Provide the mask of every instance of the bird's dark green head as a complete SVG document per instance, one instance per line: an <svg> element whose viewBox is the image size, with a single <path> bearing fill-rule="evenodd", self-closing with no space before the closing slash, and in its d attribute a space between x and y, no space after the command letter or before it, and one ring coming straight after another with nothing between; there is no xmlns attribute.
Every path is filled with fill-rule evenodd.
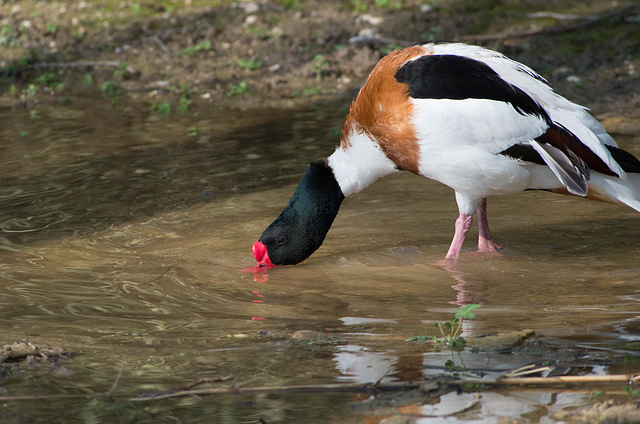
<svg viewBox="0 0 640 424"><path fill-rule="evenodd" d="M266 228L254 246L254 255L259 263L270 263L274 265L289 265L298 263L309 257L316 250L320 247L336 216L344 196L338 184L330 167L326 161L318 161L311 164L292 197L282 212L275 221ZM255 248L260 243L264 248Z"/></svg>

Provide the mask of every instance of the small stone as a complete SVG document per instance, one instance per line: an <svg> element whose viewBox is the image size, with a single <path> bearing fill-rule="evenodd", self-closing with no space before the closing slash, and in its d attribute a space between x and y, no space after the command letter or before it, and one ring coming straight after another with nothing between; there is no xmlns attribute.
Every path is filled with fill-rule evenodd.
<svg viewBox="0 0 640 424"><path fill-rule="evenodd" d="M325 343L329 341L329 338L318 331L308 330L300 330L293 333L291 337L292 340L301 341L313 342L318 343Z"/></svg>
<svg viewBox="0 0 640 424"><path fill-rule="evenodd" d="M239 7L243 9L245 13L252 14L259 12L260 7L257 3L253 2L247 2L243 3L239 3Z"/></svg>
<svg viewBox="0 0 640 424"><path fill-rule="evenodd" d="M318 336L318 332L317 331L307 330L298 330L292 334L291 338L295 340L309 340L317 337Z"/></svg>
<svg viewBox="0 0 640 424"><path fill-rule="evenodd" d="M373 29L367 28L363 28L365 29L360 30L358 34L358 36L363 38L366 39L371 39L375 37L375 33Z"/></svg>
<svg viewBox="0 0 640 424"><path fill-rule="evenodd" d="M356 22L360 22L376 26L380 25L384 20L384 18L367 14L366 14L359 16L356 20Z"/></svg>
<svg viewBox="0 0 640 424"><path fill-rule="evenodd" d="M571 68L564 66L563 66L556 68L553 72L553 76L559 76L569 74L567 73L571 72Z"/></svg>
<svg viewBox="0 0 640 424"><path fill-rule="evenodd" d="M536 331L528 329L526 330L518 331L467 338L467 346L473 348L483 351L495 352L496 351L503 351L512 349L522 344L526 340L534 336Z"/></svg>
<svg viewBox="0 0 640 424"><path fill-rule="evenodd" d="M441 384L437 381L424 381L420 386L420 391L423 392L431 392L439 389Z"/></svg>

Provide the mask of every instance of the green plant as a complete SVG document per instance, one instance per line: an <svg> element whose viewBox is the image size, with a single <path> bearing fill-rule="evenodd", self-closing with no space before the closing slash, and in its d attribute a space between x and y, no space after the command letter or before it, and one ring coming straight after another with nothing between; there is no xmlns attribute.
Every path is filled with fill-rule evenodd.
<svg viewBox="0 0 640 424"><path fill-rule="evenodd" d="M592 390L589 396L589 399L595 398L603 395L605 393L601 390L596 389Z"/></svg>
<svg viewBox="0 0 640 424"><path fill-rule="evenodd" d="M324 55L320 54L318 54L314 57L313 62L313 71L316 75L316 80L321 82L322 78L322 73L325 69L329 67L329 64L325 59Z"/></svg>
<svg viewBox="0 0 640 424"><path fill-rule="evenodd" d="M212 49L212 45L210 41L206 40L193 46L186 47L179 50L178 55L180 57L188 56L189 57L193 57L196 53L204 51L209 51Z"/></svg>
<svg viewBox="0 0 640 424"><path fill-rule="evenodd" d="M368 4L363 0L351 0L351 5L354 11L359 12L364 12L368 10Z"/></svg>
<svg viewBox="0 0 640 424"><path fill-rule="evenodd" d="M191 101L188 97L184 96L179 99L179 104L177 108L177 111L181 114L186 114L191 103Z"/></svg>
<svg viewBox="0 0 640 424"><path fill-rule="evenodd" d="M118 66L114 72L114 76L120 79L128 79L131 75L131 74L127 68L128 68L128 66L127 62L120 62Z"/></svg>
<svg viewBox="0 0 640 424"><path fill-rule="evenodd" d="M55 80L58 76L54 73L50 72L45 72L44 74L40 75L33 79L34 84L35 83L42 84L48 84Z"/></svg>
<svg viewBox="0 0 640 424"><path fill-rule="evenodd" d="M297 9L299 6L300 0L278 0L277 3L278 3L287 9Z"/></svg>
<svg viewBox="0 0 640 424"><path fill-rule="evenodd" d="M470 304L460 308L454 316L454 318L444 324L436 323L435 326L439 328L441 334L440 338L432 335L431 337L434 342L440 344L441 347L445 347L451 349L462 349L466 342L464 338L460 336L463 321L466 319L473 319L476 315L470 311L472 311L482 306L478 304Z"/></svg>
<svg viewBox="0 0 640 424"><path fill-rule="evenodd" d="M307 340L307 344L311 346L322 341L322 333L319 329L316 339Z"/></svg>
<svg viewBox="0 0 640 424"><path fill-rule="evenodd" d="M263 39L267 39L271 38L272 34L269 29L263 29L254 24L252 24L247 27L247 28L251 33L251 34L255 36Z"/></svg>
<svg viewBox="0 0 640 424"><path fill-rule="evenodd" d="M171 110L172 108L171 103L164 101L166 102L161 102L152 104L150 108L151 111L165 118L170 116L171 114Z"/></svg>
<svg viewBox="0 0 640 424"><path fill-rule="evenodd" d="M29 84L26 89L23 89L22 92L26 97L30 99L34 98L36 93L38 89L38 86L34 84Z"/></svg>
<svg viewBox="0 0 640 424"><path fill-rule="evenodd" d="M8 24L4 24L0 29L0 47L7 47L14 46L19 44L17 40L13 37L14 31L13 25Z"/></svg>
<svg viewBox="0 0 640 424"><path fill-rule="evenodd" d="M246 94L249 92L246 81L240 81L237 85L231 84L227 93L228 98L229 97Z"/></svg>
<svg viewBox="0 0 640 424"><path fill-rule="evenodd" d="M130 10L133 15L137 15L141 13L142 8L140 3L130 3L129 6Z"/></svg>
<svg viewBox="0 0 640 424"><path fill-rule="evenodd" d="M101 87L101 91L103 96L113 101L117 100L121 93L121 89L115 81L110 80L103 83Z"/></svg>
<svg viewBox="0 0 640 424"><path fill-rule="evenodd" d="M256 70L260 68L262 64L258 61L250 59L240 58L235 61L239 66L245 70L250 71Z"/></svg>
<svg viewBox="0 0 640 424"><path fill-rule="evenodd" d="M421 343L431 340L435 345L440 347L440 349L445 348L453 350L459 350L463 349L466 342L464 338L461 336L462 324L465 319L472 319L476 316L472 311L482 306L478 304L470 304L462 307L457 311L452 319L444 324L438 323L433 324L440 330L440 337L435 335L425 336L416 336L408 338L407 341L417 341Z"/></svg>
<svg viewBox="0 0 640 424"><path fill-rule="evenodd" d="M628 393L630 395L634 397L640 397L640 389L632 389L628 387L626 387L622 390Z"/></svg>
<svg viewBox="0 0 640 424"><path fill-rule="evenodd" d="M403 4L399 1L385 0L375 0L374 3L376 7L381 8L391 9L392 8L397 9L401 9Z"/></svg>
<svg viewBox="0 0 640 424"><path fill-rule="evenodd" d="M0 37L7 37L12 35L14 29L12 25L8 24L4 24L0 29Z"/></svg>
<svg viewBox="0 0 640 424"><path fill-rule="evenodd" d="M321 87L317 86L314 87L306 88L305 88L302 93L305 96L309 96L317 94L321 91Z"/></svg>
<svg viewBox="0 0 640 424"><path fill-rule="evenodd" d="M462 391L467 392L465 393L479 392L484 390L488 387L487 386L483 384L463 384L461 387Z"/></svg>
<svg viewBox="0 0 640 424"><path fill-rule="evenodd" d="M57 74L50 72L46 72L38 76L33 79L33 83L30 87L36 84L41 84L45 85L45 90L50 89L52 93L57 92L63 91L65 86L63 83L56 81L58 77ZM36 89L37 91L37 85L35 85Z"/></svg>
<svg viewBox="0 0 640 424"><path fill-rule="evenodd" d="M57 33L59 28L58 25L52 22L46 25L46 33L52 34L56 34Z"/></svg>

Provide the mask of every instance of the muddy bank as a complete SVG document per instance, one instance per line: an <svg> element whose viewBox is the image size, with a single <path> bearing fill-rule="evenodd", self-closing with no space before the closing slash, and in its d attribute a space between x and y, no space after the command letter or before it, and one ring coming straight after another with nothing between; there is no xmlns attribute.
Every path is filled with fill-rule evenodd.
<svg viewBox="0 0 640 424"><path fill-rule="evenodd" d="M634 3L534 1L516 5L490 2L463 1L422 4L418 1L356 1L326 2L294 0L233 2L171 1L148 3L126 2L48 2L31 0L4 2L0 10L0 46L0 87L3 105L35 105L41 102L71 101L75 96L90 96L113 102L134 101L163 115L197 112L197 102L209 102L222 107L295 107L330 100L347 104L376 62L394 48L435 39L474 42L498 50L533 67L550 81L558 92L593 109L595 114L638 116L640 108L640 7Z"/></svg>

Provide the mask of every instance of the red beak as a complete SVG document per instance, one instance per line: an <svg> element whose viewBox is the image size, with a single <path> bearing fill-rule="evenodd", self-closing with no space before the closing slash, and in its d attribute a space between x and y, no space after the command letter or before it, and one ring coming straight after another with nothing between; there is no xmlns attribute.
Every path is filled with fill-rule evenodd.
<svg viewBox="0 0 640 424"><path fill-rule="evenodd" d="M252 250L254 257L258 263L258 265L262 267L269 268L276 266L271 261L268 255L267 248L262 242L258 241L252 245Z"/></svg>

